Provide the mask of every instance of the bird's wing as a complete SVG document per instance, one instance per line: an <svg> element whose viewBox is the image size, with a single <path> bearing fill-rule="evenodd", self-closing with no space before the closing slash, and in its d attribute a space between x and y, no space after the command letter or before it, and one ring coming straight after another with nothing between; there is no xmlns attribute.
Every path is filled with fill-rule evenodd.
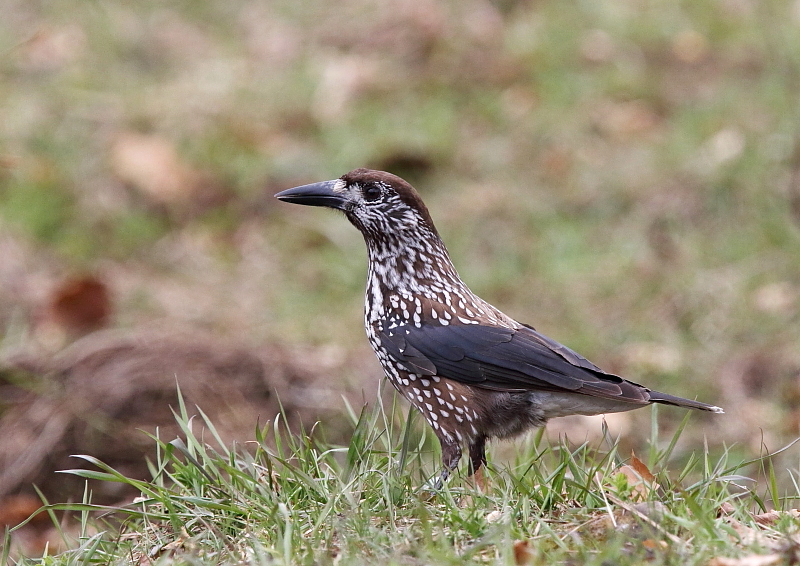
<svg viewBox="0 0 800 566"><path fill-rule="evenodd" d="M528 327L516 329L503 327L470 324L466 325L432 326L417 327L406 325L383 331L379 334L383 344L394 358L412 372L424 375L436 375L472 385L491 389L524 391L529 390L569 391L605 398L645 403L649 401L648 389L605 372L575 352Z"/></svg>

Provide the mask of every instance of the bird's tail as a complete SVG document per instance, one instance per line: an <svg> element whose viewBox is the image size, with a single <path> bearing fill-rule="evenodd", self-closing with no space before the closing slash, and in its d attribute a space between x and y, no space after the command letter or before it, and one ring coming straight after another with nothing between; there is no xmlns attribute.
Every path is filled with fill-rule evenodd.
<svg viewBox="0 0 800 566"><path fill-rule="evenodd" d="M652 402L699 410L707 411L715 413L724 413L723 409L719 407L692 400L682 398L655 391L650 391L649 394L651 403Z"/></svg>

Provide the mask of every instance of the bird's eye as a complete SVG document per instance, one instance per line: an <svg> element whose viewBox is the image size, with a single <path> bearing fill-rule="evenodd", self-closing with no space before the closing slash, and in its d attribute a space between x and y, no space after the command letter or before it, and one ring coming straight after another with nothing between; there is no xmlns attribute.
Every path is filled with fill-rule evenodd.
<svg viewBox="0 0 800 566"><path fill-rule="evenodd" d="M363 192L363 196L366 201L374 201L381 197L381 189L377 185L371 184L364 187Z"/></svg>

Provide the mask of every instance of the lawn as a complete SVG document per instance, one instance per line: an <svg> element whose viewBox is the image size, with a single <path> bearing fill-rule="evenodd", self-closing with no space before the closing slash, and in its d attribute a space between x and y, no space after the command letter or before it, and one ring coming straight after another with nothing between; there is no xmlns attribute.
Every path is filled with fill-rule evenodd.
<svg viewBox="0 0 800 566"><path fill-rule="evenodd" d="M746 463L790 445L800 432L800 9L797 0L587 1L526 0L289 2L26 1L6 0L0 20L0 385L0 421L16 400L7 384L37 393L61 387L51 374L5 374L6 354L22 347L47 361L100 327L131 333L154 321L170 321L252 349L276 348L276 368L294 364L310 376L302 393L290 387L277 392L289 407L310 399L301 420L277 442L269 413L250 423L210 451L187 433L194 405L187 402L181 450L168 438L146 441L158 480L125 484L144 493L126 522L97 526L95 513L77 514L86 534L75 551L74 526L62 526L69 542L54 544L45 561L332 562L450 563L468 560L514 563L522 552L533 563L706 563L714 557L762 553L792 563L799 454L794 446L766 460ZM407 424L405 405L377 392L380 372L362 332L362 300L366 263L361 236L337 214L278 203L271 195L294 185L333 178L361 165L388 170L407 178L423 197L462 277L479 296L612 371L649 387L723 406L727 414L714 418L664 408L596 419L555 419L543 434L495 447L485 492L458 478L439 494L420 492L437 459L420 423ZM95 319L74 321L59 310L66 289L76 278L109 298ZM623 480L632 450L656 478ZM340 392L360 415L362 398L371 402L354 434ZM139 427L155 435L155 422Z"/></svg>
<svg viewBox="0 0 800 566"><path fill-rule="evenodd" d="M45 507L58 525L54 512L67 511L71 520L62 520L58 532L72 549L43 559L46 564L367 564L485 564L714 564L719 565L790 564L799 558L795 540L798 511L792 507L800 497L798 486L789 494L779 494L770 455L748 462L734 462L726 455L714 460L706 448L678 467L671 459L680 431L670 439L660 438L654 424L646 463L634 455L624 458L611 438L597 446L545 441L543 433L527 436L511 462L490 465L481 482L456 476L438 492L428 487L436 473L429 435L414 424L416 413L407 410L405 420L394 399L390 407L378 401L356 413L349 407L354 430L348 446L334 446L288 430L278 414L273 422L259 430L249 450L225 448L211 421L202 416L194 422L183 404L175 415L183 434L168 443L154 437L158 450L150 482L133 479L88 455L78 456L93 467L65 471L91 480L126 484L142 494L125 506L92 505L88 489L81 504L56 504Z"/></svg>

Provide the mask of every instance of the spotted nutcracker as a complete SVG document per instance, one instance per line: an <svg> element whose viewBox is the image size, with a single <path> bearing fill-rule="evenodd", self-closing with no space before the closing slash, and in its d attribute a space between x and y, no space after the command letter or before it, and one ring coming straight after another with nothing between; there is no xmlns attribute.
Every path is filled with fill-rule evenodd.
<svg viewBox="0 0 800 566"><path fill-rule="evenodd" d="M284 202L340 209L365 238L369 262L365 304L365 326L369 341L391 384L422 413L441 443L443 466L438 485L458 466L464 444L469 447L470 473L476 472L485 462L485 441L490 438L506 438L545 424L549 418L576 414L589 415L626 411L657 403L720 413L722 408L657 392L604 371L570 349L515 320L473 294L461 280L421 198L408 183L393 174L360 168L337 179L288 189L275 195Z"/></svg>

